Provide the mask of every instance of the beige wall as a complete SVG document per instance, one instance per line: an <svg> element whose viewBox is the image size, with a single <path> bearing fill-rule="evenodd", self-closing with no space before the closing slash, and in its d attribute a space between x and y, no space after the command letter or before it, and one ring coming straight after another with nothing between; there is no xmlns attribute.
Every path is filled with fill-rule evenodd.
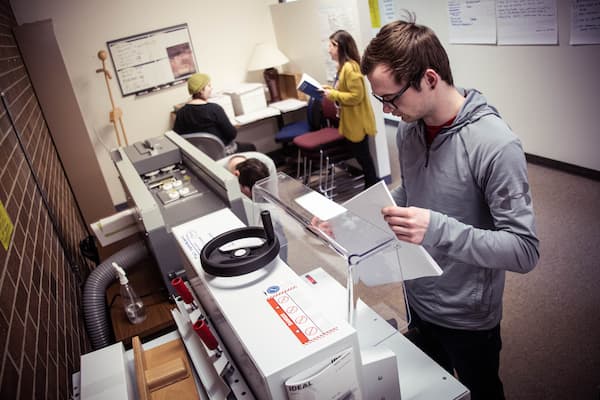
<svg viewBox="0 0 600 400"><path fill-rule="evenodd" d="M600 172L600 158L597 153L600 148L600 129L597 122L600 98L600 80L597 72L600 65L600 45L569 46L570 28L570 1L557 1L559 45L551 46L532 45L528 46L462 45L449 44L447 8L447 0L401 0L401 7L415 12L419 23L429 26L437 33L449 56L456 86L478 88L499 111L505 120L522 140L525 152L535 155L595 170Z"/></svg>
<svg viewBox="0 0 600 400"><path fill-rule="evenodd" d="M600 171L600 131L597 120L600 98L600 81L597 77L597 71L600 64L600 45L570 46L570 1L557 1L557 9L559 33L559 46L533 46L459 45L449 44L447 4L446 0L397 0L398 8L415 11L418 23L429 26L436 32L449 55L456 85L479 89L500 112L503 117L521 139L526 152L535 155L594 170ZM327 6L344 0L303 0L296 3L272 5L273 16L284 17L290 19L274 21L277 39L281 48L289 51L299 70L311 73L318 79L325 79L322 62L314 61L322 55L309 45L319 38L318 18L311 18L316 22L300 38L296 33L304 22L310 19L309 7ZM359 46L366 46L377 30L370 27L368 0L356 0L360 26ZM385 130L380 117L381 104L375 104L379 133ZM286 10L293 7L298 10L288 16ZM376 135L378 140L386 135ZM344 5L352 3L345 0ZM391 163L398 162L391 158Z"/></svg>
<svg viewBox="0 0 600 400"><path fill-rule="evenodd" d="M295 2L271 5L271 13L278 45L283 49L292 61L286 67L296 71L306 72L317 80L323 83L332 80L333 76L328 74L327 61L331 59L327 52L328 37L336 29L346 29L355 37L360 53L372 37L368 5L367 0L303 0ZM387 137L383 134L378 134L370 139L370 148L379 178L387 178L390 174L390 164ZM379 103L369 95L373 107L378 132L384 132L385 128L383 112ZM349 24L337 26L337 22L331 22L325 17L330 15L342 16L339 21ZM310 27L306 28L306 20L314 21ZM301 36L296 33L303 32Z"/></svg>
<svg viewBox="0 0 600 400"><path fill-rule="evenodd" d="M43 21L16 26L13 31L29 76L47 124L49 132L80 210L87 225L114 212L114 206L92 144L89 139L85 123L65 66L63 57L55 37L51 19Z"/></svg>
<svg viewBox="0 0 600 400"><path fill-rule="evenodd" d="M125 199L116 171L108 155L108 150L117 146L114 130L109 121L110 102L103 76L94 72L102 66L96 52L107 47L105 42L119 38L183 23L188 24L199 70L210 73L216 89L244 81L262 81L261 73L248 73L245 68L254 46L258 41L275 42L269 6L278 0L176 0L169 2L161 0L140 0L120 1L114 0L92 1L70 0L11 0L18 25L52 18L57 41L60 48L93 145L114 204L123 203ZM140 97L130 96L122 98L117 82L114 78L111 83L116 105L121 108L128 139L130 143L162 134L169 128L169 113L173 105L186 100L188 96L185 84ZM113 71L112 63L108 63L109 70Z"/></svg>

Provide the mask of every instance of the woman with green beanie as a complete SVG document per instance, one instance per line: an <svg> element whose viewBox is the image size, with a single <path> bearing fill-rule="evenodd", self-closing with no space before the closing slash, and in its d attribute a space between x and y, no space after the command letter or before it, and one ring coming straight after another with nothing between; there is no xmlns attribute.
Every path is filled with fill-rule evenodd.
<svg viewBox="0 0 600 400"><path fill-rule="evenodd" d="M208 102L212 89L209 75L202 73L197 73L188 78L188 91L193 98L187 104L177 111L173 130L181 135L203 132L213 134L222 140L227 147L231 149L231 152L240 151L255 151L256 147L250 143L235 142L237 131L230 121L222 107L215 103Z"/></svg>

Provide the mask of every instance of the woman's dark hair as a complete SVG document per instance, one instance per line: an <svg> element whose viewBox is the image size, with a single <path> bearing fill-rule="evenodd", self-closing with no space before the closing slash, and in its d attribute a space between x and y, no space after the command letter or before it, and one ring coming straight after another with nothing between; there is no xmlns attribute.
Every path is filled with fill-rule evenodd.
<svg viewBox="0 0 600 400"><path fill-rule="evenodd" d="M329 39L337 45L338 53L338 62L340 69L344 64L344 63L351 60L357 62L355 63L360 64L360 55L355 41L351 35L347 31L343 30L338 30L331 35L330 35Z"/></svg>
<svg viewBox="0 0 600 400"><path fill-rule="evenodd" d="M252 189L255 183L260 180L269 176L269 172L268 168L265 163L255 158L249 158L244 161L236 165L236 169L239 173L238 180L241 185Z"/></svg>

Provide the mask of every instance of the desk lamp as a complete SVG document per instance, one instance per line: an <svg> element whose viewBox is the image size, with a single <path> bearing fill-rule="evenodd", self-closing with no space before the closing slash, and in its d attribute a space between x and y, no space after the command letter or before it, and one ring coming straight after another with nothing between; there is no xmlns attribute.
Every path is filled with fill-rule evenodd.
<svg viewBox="0 0 600 400"><path fill-rule="evenodd" d="M276 47L268 43L258 43L255 47L247 68L249 72L252 71L264 69L263 76L268 88L271 102L281 101L278 82L278 72L275 67L289 62L289 59Z"/></svg>

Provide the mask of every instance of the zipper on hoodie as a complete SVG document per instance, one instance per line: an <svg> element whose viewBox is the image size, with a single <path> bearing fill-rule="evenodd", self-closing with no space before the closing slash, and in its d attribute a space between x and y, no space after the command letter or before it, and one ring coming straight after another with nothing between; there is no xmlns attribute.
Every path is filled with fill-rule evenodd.
<svg viewBox="0 0 600 400"><path fill-rule="evenodd" d="M424 131L423 133L426 146L426 160L424 168L427 168L428 166L430 153L430 149L431 145L427 139L427 133Z"/></svg>
<svg viewBox="0 0 600 400"><path fill-rule="evenodd" d="M447 121L441 126L435 126L429 127L423 123L423 135L424 141L426 145L426 159L425 168L427 168L429 163L430 151L431 146L436 137L443 132L447 131L456 118L456 116Z"/></svg>

